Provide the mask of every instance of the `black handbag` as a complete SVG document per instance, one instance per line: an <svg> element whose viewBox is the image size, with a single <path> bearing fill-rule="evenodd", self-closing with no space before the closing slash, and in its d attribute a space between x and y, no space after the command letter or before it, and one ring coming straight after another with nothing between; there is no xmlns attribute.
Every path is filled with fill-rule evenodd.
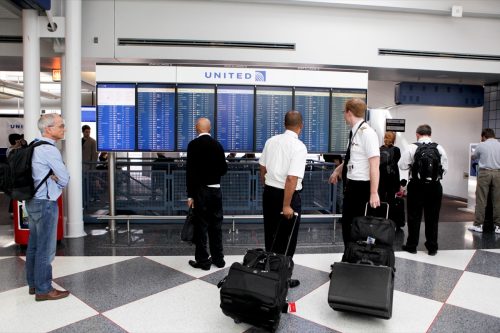
<svg viewBox="0 0 500 333"><path fill-rule="evenodd" d="M194 211L192 207L190 207L183 226L181 233L181 239L182 241L192 243L194 238L194 223L195 218Z"/></svg>

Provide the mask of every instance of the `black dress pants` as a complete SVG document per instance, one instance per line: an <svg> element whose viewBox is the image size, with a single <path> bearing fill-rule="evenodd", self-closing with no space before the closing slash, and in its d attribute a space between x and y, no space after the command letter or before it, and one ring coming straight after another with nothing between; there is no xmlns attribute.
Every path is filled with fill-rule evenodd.
<svg viewBox="0 0 500 333"><path fill-rule="evenodd" d="M281 254L285 254L286 248L291 234L292 234L288 251L286 254L291 257L294 255L297 243L298 232L300 224L301 208L301 200L299 192L295 191L292 197L291 206L294 211L299 214L294 228L293 226L295 218L288 220L281 214L283 206L284 190L266 185L263 192L263 213L264 221L265 247L266 251L270 251ZM273 242L277 231L276 240L273 247Z"/></svg>
<svg viewBox="0 0 500 333"><path fill-rule="evenodd" d="M197 192L194 201L194 207L195 219L194 230L195 260L202 263L208 261L209 255L207 248L207 234L208 236L208 242L213 263L222 260L224 256L223 254L222 233L221 228L223 219L222 196L221 188L213 188L202 186Z"/></svg>
<svg viewBox="0 0 500 333"><path fill-rule="evenodd" d="M357 181L348 179L347 182L344 197L342 215L342 234L345 249L350 241L351 228L353 219L356 217L365 215L365 208L370 199L370 181Z"/></svg>
<svg viewBox="0 0 500 333"><path fill-rule="evenodd" d="M406 246L411 249L416 249L418 245L422 215L424 216L425 224L425 232L426 240L425 245L428 251L438 251L438 226L442 197L442 184L438 181L427 183L414 180L410 180L407 190L408 230L408 236Z"/></svg>

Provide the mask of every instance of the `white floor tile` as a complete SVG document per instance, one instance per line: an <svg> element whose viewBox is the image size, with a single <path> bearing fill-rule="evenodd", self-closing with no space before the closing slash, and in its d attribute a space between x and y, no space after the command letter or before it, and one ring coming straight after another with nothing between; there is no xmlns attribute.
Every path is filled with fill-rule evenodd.
<svg viewBox="0 0 500 333"><path fill-rule="evenodd" d="M391 320L380 319L368 316L344 312L338 312L331 309L328 303L327 298L329 286L328 282L300 300L296 304L297 310L296 315L309 320L341 332L371 332L395 332L399 333L408 332L426 332L430 326L442 306L442 303L424 298L396 291L394 292L393 313Z"/></svg>
<svg viewBox="0 0 500 333"><path fill-rule="evenodd" d="M36 302L33 295L28 295L28 287L23 287L0 293L0 332L45 332L53 330L98 314L97 312L75 297L71 295L66 298L55 301L50 301ZM58 289L63 289L58 286L54 284Z"/></svg>
<svg viewBox="0 0 500 333"><path fill-rule="evenodd" d="M447 303L475 311L491 315L496 317L500 317L500 309L499 305L500 295L500 278L469 272L464 272L447 301Z"/></svg>
<svg viewBox="0 0 500 333"><path fill-rule="evenodd" d="M146 256L146 258L167 266L194 277L199 278L215 272L222 269L212 265L210 270L207 271L191 267L188 263L189 260L194 260L194 256ZM232 263L237 262L242 262L243 258L243 255L229 255L223 257L226 263L226 267L230 267Z"/></svg>
<svg viewBox="0 0 500 333"><path fill-rule="evenodd" d="M335 262L341 261L342 253L322 253L318 254L298 254L294 255L293 259L294 263L303 266L327 272L331 272L331 265Z"/></svg>
<svg viewBox="0 0 500 333"><path fill-rule="evenodd" d="M108 318L129 332L227 332L243 332L251 326L245 324L235 324L233 320L223 314L220 308L220 298L219 289L213 285L200 280L195 280L185 284L103 313Z"/></svg>
<svg viewBox="0 0 500 333"><path fill-rule="evenodd" d="M412 254L405 251L395 252L396 257L401 258L432 264L441 266L460 270L464 270L470 261L476 250L439 250L436 256L429 256L427 251L418 251L417 254Z"/></svg>
<svg viewBox="0 0 500 333"><path fill-rule="evenodd" d="M56 278L100 267L131 259L136 257L130 256L74 256L70 257L62 256L56 256L52 264L53 270L53 278Z"/></svg>

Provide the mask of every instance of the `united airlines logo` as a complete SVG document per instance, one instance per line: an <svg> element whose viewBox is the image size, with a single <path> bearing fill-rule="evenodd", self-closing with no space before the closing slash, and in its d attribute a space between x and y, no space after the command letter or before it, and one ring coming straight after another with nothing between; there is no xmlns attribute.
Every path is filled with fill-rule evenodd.
<svg viewBox="0 0 500 333"><path fill-rule="evenodd" d="M255 74L249 72L225 71L205 71L203 76L207 79L230 80L252 81L259 82L266 82L266 71L255 71Z"/></svg>
<svg viewBox="0 0 500 333"><path fill-rule="evenodd" d="M265 82L266 80L266 71L256 71L255 74L255 81L261 82Z"/></svg>

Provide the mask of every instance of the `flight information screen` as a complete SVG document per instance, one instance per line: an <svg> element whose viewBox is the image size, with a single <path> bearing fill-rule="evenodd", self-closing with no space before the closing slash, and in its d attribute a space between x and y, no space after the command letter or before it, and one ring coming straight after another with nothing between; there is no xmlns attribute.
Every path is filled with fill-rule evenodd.
<svg viewBox="0 0 500 333"><path fill-rule="evenodd" d="M175 151L175 85L147 84L139 84L137 87L137 147L139 151Z"/></svg>
<svg viewBox="0 0 500 333"><path fill-rule="evenodd" d="M203 117L210 119L212 126L211 134L213 138L214 132L215 98L215 86L211 85L178 85L177 92L177 151L187 151L188 143L192 140L197 137L195 125L198 118Z"/></svg>
<svg viewBox="0 0 500 333"><path fill-rule="evenodd" d="M291 87L256 87L256 106L255 110L256 114L255 143L255 151L260 152L263 150L266 140L273 136L284 132L284 120L286 112L292 110L293 104L293 91Z"/></svg>
<svg viewBox="0 0 500 333"><path fill-rule="evenodd" d="M344 116L345 106L346 101L352 98L360 98L366 102L366 90L357 90L335 89L332 91L331 108L330 137L330 151L333 153L341 154L346 152L349 138L350 127L346 123Z"/></svg>
<svg viewBox="0 0 500 333"><path fill-rule="evenodd" d="M254 115L254 86L219 86L217 90L217 139L221 144L225 151L236 152L253 152Z"/></svg>
<svg viewBox="0 0 500 333"><path fill-rule="evenodd" d="M297 88L295 91L295 110L299 111L302 114L304 126L299 138L299 139L303 141L307 148L309 153L323 153L329 151L329 119L330 97L330 89L312 88Z"/></svg>
<svg viewBox="0 0 500 333"><path fill-rule="evenodd" d="M97 85L97 149L100 151L133 151L136 147L136 128L135 123L136 115L135 84L111 84L103 83Z"/></svg>

